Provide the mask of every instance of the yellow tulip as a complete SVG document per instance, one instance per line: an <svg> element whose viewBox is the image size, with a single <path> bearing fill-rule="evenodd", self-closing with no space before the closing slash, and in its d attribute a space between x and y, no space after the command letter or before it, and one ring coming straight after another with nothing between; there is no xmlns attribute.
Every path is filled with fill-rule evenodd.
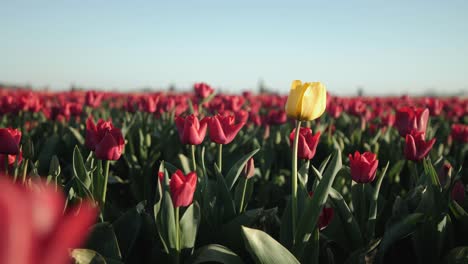
<svg viewBox="0 0 468 264"><path fill-rule="evenodd" d="M326 106L326 89L324 85L320 82L307 82L303 84L300 80L296 80L292 82L290 93L287 100L285 108L288 117L293 118L297 120L304 121L313 120L319 117L324 113Z"/></svg>

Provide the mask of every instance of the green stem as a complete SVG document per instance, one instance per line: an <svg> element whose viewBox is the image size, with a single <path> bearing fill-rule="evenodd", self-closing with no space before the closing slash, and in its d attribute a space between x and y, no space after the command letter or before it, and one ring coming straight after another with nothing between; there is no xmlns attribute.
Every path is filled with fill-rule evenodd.
<svg viewBox="0 0 468 264"><path fill-rule="evenodd" d="M101 210L104 210L105 200L106 202L107 185L109 176L110 162L111 161L107 160L105 161L104 176L104 180L102 188L103 188L102 192L101 203Z"/></svg>
<svg viewBox="0 0 468 264"><path fill-rule="evenodd" d="M364 239L366 239L365 235L366 233L366 228L368 213L366 213L366 200L365 183L361 183L360 185L361 185L360 205L360 209L361 227L361 231L363 235Z"/></svg>
<svg viewBox="0 0 468 264"><path fill-rule="evenodd" d="M301 124L301 121L297 121L294 140L293 144L292 161L292 185L291 183L292 191L291 197L292 207L292 224L293 240L293 244L295 244L296 229L297 215L297 162L298 142Z"/></svg>
<svg viewBox="0 0 468 264"><path fill-rule="evenodd" d="M218 144L218 166L221 173L222 171L222 150L223 146L222 144Z"/></svg>
<svg viewBox="0 0 468 264"><path fill-rule="evenodd" d="M179 207L175 207L175 220L176 238L176 250L175 263L180 263L180 253L181 249L180 246L180 230L179 211Z"/></svg>
<svg viewBox="0 0 468 264"><path fill-rule="evenodd" d="M18 169L18 164L17 155L15 155L15 159L13 173L13 182L16 182L17 180L18 172L17 167Z"/></svg>
<svg viewBox="0 0 468 264"><path fill-rule="evenodd" d="M241 214L243 212L244 202L245 196L247 185L248 180L247 177L244 181L243 190L242 194L241 199L239 210L239 214Z"/></svg>
<svg viewBox="0 0 468 264"><path fill-rule="evenodd" d="M24 184L26 180L28 165L29 162L28 159L26 159L23 161L24 163L22 177L22 183Z"/></svg>
<svg viewBox="0 0 468 264"><path fill-rule="evenodd" d="M197 170L195 155L196 147L195 145L191 145L191 149L192 161L192 167L194 172L196 172L196 168Z"/></svg>

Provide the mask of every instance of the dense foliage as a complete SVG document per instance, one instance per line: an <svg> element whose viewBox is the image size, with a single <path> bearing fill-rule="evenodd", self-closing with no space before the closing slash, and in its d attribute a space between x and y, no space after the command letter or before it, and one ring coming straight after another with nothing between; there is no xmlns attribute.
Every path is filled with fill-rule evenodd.
<svg viewBox="0 0 468 264"><path fill-rule="evenodd" d="M389 263L460 263L468 260L468 202L465 196L468 173L468 100L463 98L393 97L342 97L320 94L326 109L323 115L316 109L291 114L284 111L289 96L245 92L241 95L217 94L207 84L196 84L193 92L124 93L89 91L54 92L0 89L0 171L18 184L30 185L40 177L45 184L59 185L67 198L66 207L90 201L101 209L85 245L71 253L78 263L198 263L210 262L233 263ZM298 157L296 193L293 197L294 161L292 150L296 140ZM289 101L286 111L296 111L297 103ZM302 128L298 129L295 118L302 121Z"/></svg>

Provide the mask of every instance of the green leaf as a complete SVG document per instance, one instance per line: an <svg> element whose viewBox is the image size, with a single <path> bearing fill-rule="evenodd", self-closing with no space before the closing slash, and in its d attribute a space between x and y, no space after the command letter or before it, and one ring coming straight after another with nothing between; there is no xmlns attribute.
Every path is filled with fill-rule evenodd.
<svg viewBox="0 0 468 264"><path fill-rule="evenodd" d="M307 186L308 178L308 174L310 165L310 161L308 159L301 167L298 171L298 178L303 187Z"/></svg>
<svg viewBox="0 0 468 264"><path fill-rule="evenodd" d="M136 207L128 211L115 221L113 225L116 232L117 237L122 254L123 258L128 258L136 242L142 226L142 216Z"/></svg>
<svg viewBox="0 0 468 264"><path fill-rule="evenodd" d="M445 259L445 263L450 264L464 264L468 263L468 247L466 246L462 247L458 247L451 250L447 255Z"/></svg>
<svg viewBox="0 0 468 264"><path fill-rule="evenodd" d="M163 196L161 206L156 216L156 223L158 231L166 248L170 248L175 249L176 247L176 237L175 218L174 209L169 191L166 190Z"/></svg>
<svg viewBox="0 0 468 264"><path fill-rule="evenodd" d="M79 150L78 146L75 146L73 153L73 172L75 177L79 178L88 189L90 188L92 182L88 172L86 168L81 154Z"/></svg>
<svg viewBox="0 0 468 264"><path fill-rule="evenodd" d="M312 201L307 204L302 214L299 218L299 222L298 222L295 239L297 247L295 252L301 253L308 239L307 238L313 231L316 226L320 214L328 196L329 192L331 188L336 175L342 166L341 155L341 151L337 149L335 151L333 159L328 166L323 177L314 193Z"/></svg>
<svg viewBox="0 0 468 264"><path fill-rule="evenodd" d="M427 158L423 160L423 162L424 170L426 175L429 176L431 182L433 186L438 187L440 188L440 184L437 172L435 170L430 160L430 159Z"/></svg>
<svg viewBox="0 0 468 264"><path fill-rule="evenodd" d="M118 259L119 261L121 258L121 254L117 239L113 228L110 223L98 223L93 227L91 232L88 237L87 243L86 244L86 248L91 249L97 252L106 258Z"/></svg>
<svg viewBox="0 0 468 264"><path fill-rule="evenodd" d="M245 165L251 157L255 155L260 149L261 148L258 148L245 155L234 164L231 168L227 174L226 179L225 181L228 188L231 191L234 186L236 181L243 169Z"/></svg>
<svg viewBox="0 0 468 264"><path fill-rule="evenodd" d="M215 168L215 172L217 179L217 196L219 196L221 200L222 199L224 207L224 219L229 219L233 217L236 213L234 202L231 195L230 190L227 185L217 165L218 164L214 164Z"/></svg>
<svg viewBox="0 0 468 264"><path fill-rule="evenodd" d="M75 264L105 264L107 263L105 259L99 254L95 251L88 249L73 249L71 253L70 254Z"/></svg>
<svg viewBox="0 0 468 264"><path fill-rule="evenodd" d="M333 188L331 188L329 194L330 199L334 209L336 213L340 215L340 219L344 221L341 225L345 232L348 242L345 246L349 246L352 249L356 249L362 247L364 243L362 235L359 226L350 209L346 202L340 193Z"/></svg>
<svg viewBox="0 0 468 264"><path fill-rule="evenodd" d="M195 245L198 227L201 219L200 213L200 209L199 204L195 202L187 208L185 212L180 221L181 239L181 248L193 248Z"/></svg>
<svg viewBox="0 0 468 264"><path fill-rule="evenodd" d="M178 154L178 157L181 164L181 166L185 174L189 173L191 170L190 159L189 161L188 157L182 154Z"/></svg>
<svg viewBox="0 0 468 264"><path fill-rule="evenodd" d="M377 179L377 182L374 188L374 192L371 199L370 204L367 233L368 231L368 238L373 239L374 234L375 230L375 223L377 219L377 208L380 188L386 173L389 166L389 162L388 161L386 165L380 174Z"/></svg>
<svg viewBox="0 0 468 264"><path fill-rule="evenodd" d="M85 144L85 140L79 131L71 126L67 126L68 129L75 138L80 145L83 146Z"/></svg>
<svg viewBox="0 0 468 264"><path fill-rule="evenodd" d="M240 257L228 248L224 246L216 244L210 244L199 249L195 252L193 257L190 263L195 264L210 262L228 264L242 264L244 263Z"/></svg>
<svg viewBox="0 0 468 264"><path fill-rule="evenodd" d="M242 232L244 239L246 247L250 254L254 259L256 263L263 263L267 264L274 263L301 263L288 250L270 236L264 232L256 229L246 228L248 227L242 227Z"/></svg>
<svg viewBox="0 0 468 264"><path fill-rule="evenodd" d="M424 218L424 214L420 213L414 213L407 216L398 222L391 226L387 228L382 239L376 258L377 259L376 263L382 263L385 256L386 251L396 242L401 239L415 231L418 225L423 222Z"/></svg>

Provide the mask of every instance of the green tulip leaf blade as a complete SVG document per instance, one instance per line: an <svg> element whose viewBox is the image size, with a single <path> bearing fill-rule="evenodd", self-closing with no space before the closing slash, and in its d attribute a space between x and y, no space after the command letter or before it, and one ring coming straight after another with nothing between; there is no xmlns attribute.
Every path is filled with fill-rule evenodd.
<svg viewBox="0 0 468 264"><path fill-rule="evenodd" d="M294 256L291 252L290 252L278 242L270 236L264 232L260 230L248 228L243 226L242 231L246 247L250 254L254 259L256 264L257 263L267 264L272 263L300 263Z"/></svg>

